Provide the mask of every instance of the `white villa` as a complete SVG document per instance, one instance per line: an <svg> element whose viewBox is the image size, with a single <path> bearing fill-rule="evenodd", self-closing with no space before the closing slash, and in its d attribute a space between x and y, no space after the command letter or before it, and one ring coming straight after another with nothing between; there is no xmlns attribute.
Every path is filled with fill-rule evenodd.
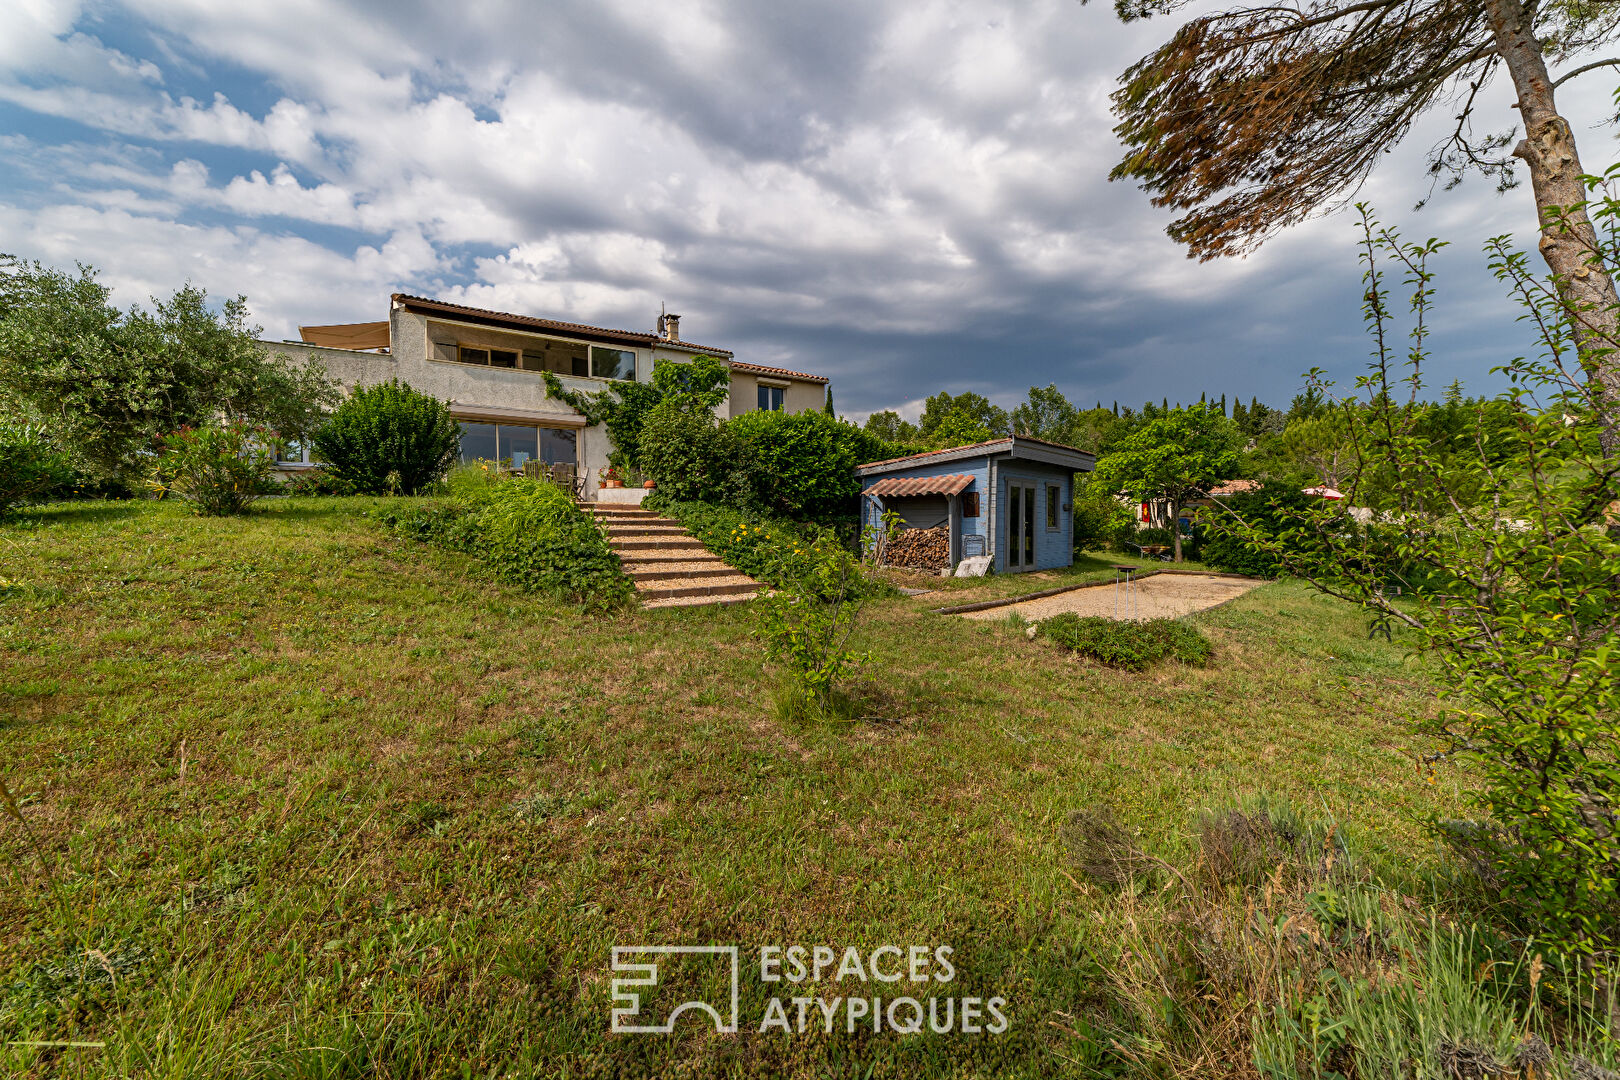
<svg viewBox="0 0 1620 1080"><path fill-rule="evenodd" d="M392 295L388 321L300 327L301 341L265 342L272 352L321 364L346 390L395 379L449 403L461 424L462 460L507 460L517 467L529 460L577 466L591 496L612 447L604 427L589 427L575 410L548 395L542 372L553 372L568 389L588 392L602 389L610 379L650 380L654 363L710 355L728 362L732 369L729 399L716 411L724 418L761 408L797 412L823 407L829 380L821 376L738 361L731 351L681 340L678 315L660 315L655 333L615 330L532 316L499 312L398 293ZM289 473L312 467L306 450L295 446L284 451L280 469Z"/></svg>

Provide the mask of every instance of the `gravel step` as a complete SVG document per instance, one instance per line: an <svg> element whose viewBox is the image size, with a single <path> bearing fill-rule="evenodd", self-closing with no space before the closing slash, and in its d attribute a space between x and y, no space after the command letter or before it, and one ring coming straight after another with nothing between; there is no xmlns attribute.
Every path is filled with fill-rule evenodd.
<svg viewBox="0 0 1620 1080"><path fill-rule="evenodd" d="M751 579L738 575L733 575L723 578L695 580L681 578L675 579L658 579L637 583L638 594L646 600L651 600L680 597L708 596L751 595L759 591L761 586Z"/></svg>
<svg viewBox="0 0 1620 1080"><path fill-rule="evenodd" d="M646 600L641 605L643 609L655 609L677 607L716 606L726 606L750 602L754 594L740 594L738 595L706 596L685 596Z"/></svg>
<svg viewBox="0 0 1620 1080"><path fill-rule="evenodd" d="M610 537L610 545L615 551L639 553L644 552L681 552L708 551L701 543L694 539L686 539L676 536L657 536L653 537L628 537L624 538Z"/></svg>
<svg viewBox="0 0 1620 1080"><path fill-rule="evenodd" d="M704 580L736 576L738 571L724 563L717 560L710 563L625 564L625 572L637 583L666 580L697 579Z"/></svg>
<svg viewBox="0 0 1620 1080"><path fill-rule="evenodd" d="M615 524L608 527L609 537L650 536L671 536L690 537L685 529L676 524L667 525L652 523L645 524L638 523L634 524Z"/></svg>

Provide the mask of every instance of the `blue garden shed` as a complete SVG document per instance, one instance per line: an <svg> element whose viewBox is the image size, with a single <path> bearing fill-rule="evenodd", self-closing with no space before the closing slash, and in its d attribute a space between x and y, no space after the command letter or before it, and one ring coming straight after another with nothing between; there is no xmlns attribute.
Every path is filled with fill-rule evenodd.
<svg viewBox="0 0 1620 1080"><path fill-rule="evenodd" d="M1011 437L857 466L862 487L861 518L863 525L880 525L885 510L898 512L906 529L944 529L949 536L950 566L976 556L989 556L996 572L1018 572L1070 566L1073 558L1073 474L1094 469L1095 456L1075 448L1024 436Z"/></svg>

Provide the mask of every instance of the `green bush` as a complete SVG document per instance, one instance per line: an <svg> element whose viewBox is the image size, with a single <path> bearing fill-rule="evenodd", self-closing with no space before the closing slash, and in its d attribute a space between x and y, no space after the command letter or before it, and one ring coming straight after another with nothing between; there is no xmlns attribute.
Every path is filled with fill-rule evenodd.
<svg viewBox="0 0 1620 1080"><path fill-rule="evenodd" d="M822 522L851 521L858 516L859 480L854 471L859 464L879 459L885 449L879 440L853 425L816 411L793 413L761 410L745 413L726 422L724 427L735 439L760 481L757 492L759 503L773 512L796 519Z"/></svg>
<svg viewBox="0 0 1620 1080"><path fill-rule="evenodd" d="M852 669L867 661L870 656L851 647L848 641L868 593L859 562L852 553L833 544L819 544L807 550L795 549L784 552L772 576L783 583L756 601L754 635L765 643L768 657L784 665L792 682L791 698L778 704L783 717L848 718L836 686Z"/></svg>
<svg viewBox="0 0 1620 1080"><path fill-rule="evenodd" d="M1135 519L1131 508L1121 503L1100 485L1094 485L1079 478L1084 474L1077 474L1076 492L1073 512L1073 544L1077 551L1098 549L1114 546L1116 536L1126 530L1135 531Z"/></svg>
<svg viewBox="0 0 1620 1080"><path fill-rule="evenodd" d="M212 517L244 513L254 501L275 489L271 476L274 460L266 431L237 422L223 425L208 425L175 433L163 439L164 451L159 461L156 483L163 491L175 493L193 505L198 513Z"/></svg>
<svg viewBox="0 0 1620 1080"><path fill-rule="evenodd" d="M43 432L33 426L0 424L0 518L21 504L46 495L70 482L73 472L65 456L54 449L45 438Z"/></svg>
<svg viewBox="0 0 1620 1080"><path fill-rule="evenodd" d="M477 555L502 579L588 610L607 610L627 603L635 590L608 542L606 531L577 506L571 496L553 484L527 479L507 479L457 498L428 501L383 515L381 521L406 537Z"/></svg>
<svg viewBox="0 0 1620 1080"><path fill-rule="evenodd" d="M1195 667L1206 667L1213 656L1213 646L1196 628L1178 620L1160 619L1137 622L1116 620L1100 617L1083 617L1071 612L1063 612L1039 623L1039 635L1079 655L1086 656L1108 665L1132 671L1140 671L1164 659L1170 658Z"/></svg>
<svg viewBox="0 0 1620 1080"><path fill-rule="evenodd" d="M644 473L656 481L659 491L678 501L697 500L745 505L752 500L752 483L746 476L734 440L706 408L692 407L678 399L667 399L648 411L640 434L640 465Z"/></svg>
<svg viewBox="0 0 1620 1080"><path fill-rule="evenodd" d="M645 501L643 506L675 518L712 553L745 574L777 587L786 584L793 555L838 544L831 531L814 526L781 520L752 511L697 501L680 502L669 498L661 485L656 494Z"/></svg>
<svg viewBox="0 0 1620 1080"><path fill-rule="evenodd" d="M1252 538L1226 526L1229 519L1224 507L1273 542L1287 541L1287 547L1296 548L1303 541L1298 532L1302 523L1309 520L1308 510L1321 500L1305 495L1294 487L1272 484L1259 491L1247 492L1221 498L1218 505L1202 511L1195 531L1200 537L1201 560L1215 569L1258 577L1275 578L1283 572L1282 554L1276 551L1257 549Z"/></svg>
<svg viewBox="0 0 1620 1080"><path fill-rule="evenodd" d="M460 427L451 416L447 404L394 380L359 389L337 408L313 437L313 446L336 478L353 485L357 493L415 495L443 476L458 455Z"/></svg>

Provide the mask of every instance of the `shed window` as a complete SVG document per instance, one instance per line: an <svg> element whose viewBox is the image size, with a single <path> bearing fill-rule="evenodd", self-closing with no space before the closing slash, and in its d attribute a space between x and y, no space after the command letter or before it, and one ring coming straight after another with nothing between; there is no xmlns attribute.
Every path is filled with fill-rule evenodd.
<svg viewBox="0 0 1620 1080"><path fill-rule="evenodd" d="M1045 489L1046 495L1045 513L1046 521L1046 529L1056 531L1059 527L1059 515L1060 485L1048 484Z"/></svg>
<svg viewBox="0 0 1620 1080"><path fill-rule="evenodd" d="M977 518L979 514L979 494L975 492L964 492L961 497L961 513L963 518Z"/></svg>

